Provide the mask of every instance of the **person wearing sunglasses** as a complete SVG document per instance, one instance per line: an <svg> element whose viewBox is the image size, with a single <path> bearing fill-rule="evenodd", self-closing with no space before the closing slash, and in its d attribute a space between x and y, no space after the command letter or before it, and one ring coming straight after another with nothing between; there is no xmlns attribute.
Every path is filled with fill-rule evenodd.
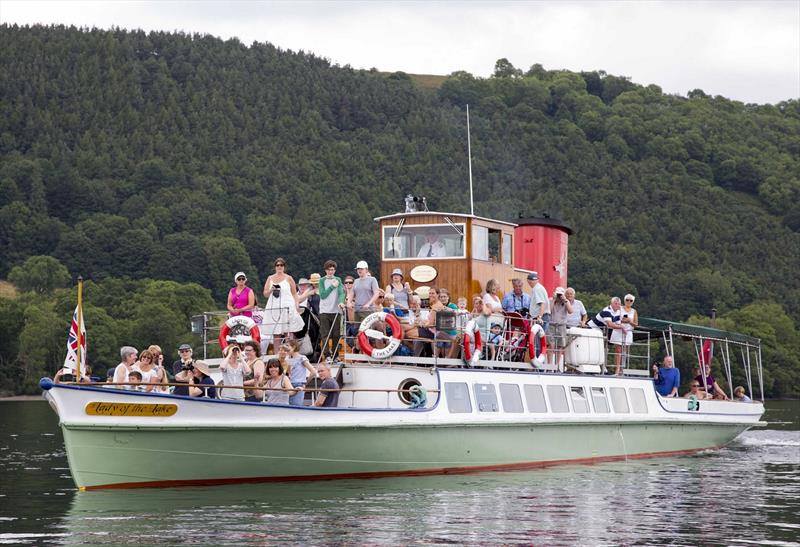
<svg viewBox="0 0 800 547"><path fill-rule="evenodd" d="M256 300L254 291L246 286L247 278L244 272L236 272L234 277L235 285L229 292L227 302L227 308L229 312L229 317L239 316L252 317L253 313L252 311L256 305Z"/></svg>
<svg viewBox="0 0 800 547"><path fill-rule="evenodd" d="M702 389L702 385L697 381L693 381L690 385L690 391L686 393L683 397L686 398L694 397L694 398L703 400L704 399L712 399L713 397L709 395Z"/></svg>
<svg viewBox="0 0 800 547"><path fill-rule="evenodd" d="M268 299L264 309L262 324L268 336L272 337L276 354L281 341L285 335L297 332L304 328L304 323L301 317L296 284L293 278L286 273L286 263L284 259L279 257L274 261L275 273L269 276L265 283L263 293Z"/></svg>
<svg viewBox="0 0 800 547"><path fill-rule="evenodd" d="M345 292L346 312L346 321L350 322L354 321L354 308L353 293L354 277L348 274L344 279L343 283Z"/></svg>
<svg viewBox="0 0 800 547"><path fill-rule="evenodd" d="M189 390L188 381L179 379L179 375L184 372L193 370L194 361L193 356L193 350L189 344L184 343L178 347L179 359L174 362L172 366L173 375L176 383L186 383L186 386L176 386L173 391L174 396L175 395L189 396Z"/></svg>

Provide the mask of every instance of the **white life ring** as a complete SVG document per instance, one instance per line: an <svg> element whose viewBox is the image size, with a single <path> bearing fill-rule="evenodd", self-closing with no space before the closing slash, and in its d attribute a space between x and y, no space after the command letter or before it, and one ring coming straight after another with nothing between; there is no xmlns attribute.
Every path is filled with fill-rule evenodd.
<svg viewBox="0 0 800 547"><path fill-rule="evenodd" d="M380 311L373 313L366 317L360 324L357 339L358 345L362 352L373 359L384 359L394 354L399 347L403 336L403 331L397 318L395 315ZM391 328L392 332L392 336L387 336L382 332L372 329L377 322L386 322ZM369 341L370 338L381 339L389 341L386 347L377 349L372 347Z"/></svg>
<svg viewBox="0 0 800 547"><path fill-rule="evenodd" d="M475 366L482 356L482 342L480 330L475 319L468 321L465 327L463 340L464 362L469 366Z"/></svg>
<svg viewBox="0 0 800 547"><path fill-rule="evenodd" d="M528 339L528 348L531 362L537 362L543 365L547 349L547 341L545 332L541 324L532 321ZM535 339L538 337L540 341L540 350L539 354L536 354L535 345Z"/></svg>
<svg viewBox="0 0 800 547"><path fill-rule="evenodd" d="M250 337L254 342L259 342L261 337L260 331L257 324L252 318L245 316L236 316L228 319L221 328L218 340L219 340L220 348L224 350L229 345L228 336L241 336L248 332Z"/></svg>

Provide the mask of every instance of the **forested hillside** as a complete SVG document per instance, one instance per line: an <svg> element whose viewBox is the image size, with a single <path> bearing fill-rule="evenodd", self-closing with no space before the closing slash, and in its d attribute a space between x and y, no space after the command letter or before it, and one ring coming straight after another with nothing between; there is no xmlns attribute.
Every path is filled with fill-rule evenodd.
<svg viewBox="0 0 800 547"><path fill-rule="evenodd" d="M558 215L575 228L570 250L570 282L580 293L607 294L635 293L641 314L679 320L708 313L713 306L748 333L776 340L764 357L781 356L767 375L772 394L800 393L800 349L796 344L800 302L800 106L795 98L776 105L747 105L694 90L681 98L602 72L549 71L536 64L525 72L500 59L491 79L456 72L434 90L417 87L408 75L352 70L308 54L198 35L4 26L0 32L0 277L15 281L24 294L0 300L0 387L29 388L38 371L60 360L73 291L58 290L80 274L92 281L98 316L90 320L94 330L105 320L108 336L90 348L90 358L113 362L113 346L139 336L132 324L147 324L147 305L175 309L160 291L189 291L196 305L220 304L236 270L246 270L254 287L264 278L274 257L283 255L296 276L318 271L329 257L348 267L360 259L377 261L377 239L372 217L397 211L406 192L425 195L436 210L468 211L465 104L470 104L477 214L511 220L521 213ZM187 315L200 309L180 309L185 328L151 342L173 343L188 331ZM115 289L135 295L127 307L109 297ZM38 285L24 286L44 268L57 272ZM775 338L772 320L779 322L795 343ZM47 354L35 353L37 343L51 348Z"/></svg>

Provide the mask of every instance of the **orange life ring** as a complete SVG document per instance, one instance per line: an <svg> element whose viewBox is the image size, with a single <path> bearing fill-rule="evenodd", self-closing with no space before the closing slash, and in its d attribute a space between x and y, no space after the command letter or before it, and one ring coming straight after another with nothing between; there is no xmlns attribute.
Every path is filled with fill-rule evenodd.
<svg viewBox="0 0 800 547"><path fill-rule="evenodd" d="M545 333L543 327L538 323L532 322L528 339L528 348L531 361L533 361L541 355L546 355L547 349L547 342ZM536 354L535 345L535 339L537 336L540 340L540 350L539 354Z"/></svg>
<svg viewBox="0 0 800 547"><path fill-rule="evenodd" d="M403 331L397 318L394 314L387 313L382 311L373 313L366 317L360 324L357 339L358 345L361 351L366 355L374 359L384 359L394 354L399 347L403 336ZM386 322L391 327L392 333L391 337L387 337L382 333L370 328L379 322ZM373 348L369 341L370 336L389 340L387 346L379 349Z"/></svg>
<svg viewBox="0 0 800 547"><path fill-rule="evenodd" d="M256 342L260 342L260 331L257 324L252 318L244 316L236 316L228 319L223 325L218 338L220 346L223 350L229 345L228 336L241 336L248 332L251 339Z"/></svg>
<svg viewBox="0 0 800 547"><path fill-rule="evenodd" d="M466 323L463 340L464 360L466 364L471 366L476 364L478 360L480 360L482 352L482 342L480 329L474 319Z"/></svg>

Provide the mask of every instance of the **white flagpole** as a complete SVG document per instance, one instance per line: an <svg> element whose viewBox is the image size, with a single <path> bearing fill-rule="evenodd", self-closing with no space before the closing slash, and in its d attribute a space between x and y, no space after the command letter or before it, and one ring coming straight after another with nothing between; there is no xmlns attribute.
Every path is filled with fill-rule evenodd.
<svg viewBox="0 0 800 547"><path fill-rule="evenodd" d="M470 123L469 116L469 104L466 105L467 125L468 147L469 175L470 203L470 213L473 217L474 215L473 184L472 170L471 151Z"/></svg>

